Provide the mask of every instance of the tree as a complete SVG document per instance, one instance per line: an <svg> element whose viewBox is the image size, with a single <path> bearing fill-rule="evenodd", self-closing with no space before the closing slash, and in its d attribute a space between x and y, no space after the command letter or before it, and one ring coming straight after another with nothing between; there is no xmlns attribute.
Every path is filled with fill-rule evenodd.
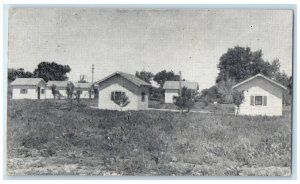
<svg viewBox="0 0 300 184"><path fill-rule="evenodd" d="M68 82L66 89L67 97L69 104L69 109L70 111L73 105L73 95L77 96L76 95L76 93L74 94L75 87L73 83L72 82Z"/></svg>
<svg viewBox="0 0 300 184"><path fill-rule="evenodd" d="M232 86L233 86L237 83L233 80L228 79L227 81L223 80L216 84L217 90L218 88L218 93L220 93L222 95L221 98L222 103L232 103L233 101L232 92L233 94Z"/></svg>
<svg viewBox="0 0 300 184"><path fill-rule="evenodd" d="M260 73L270 78L272 78L274 74L278 72L280 67L279 59L278 61L277 57L271 64L268 62L263 60L262 55L263 55L262 50L259 50L252 52L249 47L244 48L244 47L235 46L237 47L227 49L227 52L220 57L220 61L218 65L219 73L217 77L216 82L218 83L223 80L227 81L229 79L239 82Z"/></svg>
<svg viewBox="0 0 300 184"><path fill-rule="evenodd" d="M154 76L153 73L145 71L141 71L141 72L136 71L135 76L148 83L150 83Z"/></svg>
<svg viewBox="0 0 300 184"><path fill-rule="evenodd" d="M208 103L217 102L219 103L222 102L222 95L219 91L217 87L215 85L207 89L205 89L201 91L200 100L204 102L207 106Z"/></svg>
<svg viewBox="0 0 300 184"><path fill-rule="evenodd" d="M78 105L80 101L80 96L82 92L83 91L79 88L78 87L75 91L75 95L77 102Z"/></svg>
<svg viewBox="0 0 300 184"><path fill-rule="evenodd" d="M61 65L54 62L41 62L38 66L34 71L33 74L37 77L42 78L47 82L50 80L63 81L68 79L67 75L65 75L71 71L71 68L67 65Z"/></svg>
<svg viewBox="0 0 300 184"><path fill-rule="evenodd" d="M67 98L70 99L72 99L74 92L75 87L73 83L71 82L70 81L67 85L66 90L67 94Z"/></svg>
<svg viewBox="0 0 300 184"><path fill-rule="evenodd" d="M234 90L232 95L233 99L233 103L235 104L237 108L236 115L237 115L239 114L240 106L243 102L245 97L244 98L244 93L245 92L241 91Z"/></svg>
<svg viewBox="0 0 300 184"><path fill-rule="evenodd" d="M173 73L175 72L171 71L167 72L168 71L164 70L160 72L159 72L156 74L155 75L153 79L155 81L160 85L160 88L162 88L165 81L178 81L180 80L180 76Z"/></svg>
<svg viewBox="0 0 300 184"><path fill-rule="evenodd" d="M56 99L57 92L56 87L57 86L53 84L51 87L51 89L54 100Z"/></svg>
<svg viewBox="0 0 300 184"><path fill-rule="evenodd" d="M190 109L194 104L195 102L195 96L196 98L197 92L195 90L189 89L185 87L183 87L181 91L181 96L175 97L175 102L174 104L179 107L183 112L184 108L185 110L186 108L188 113Z"/></svg>
<svg viewBox="0 0 300 184"><path fill-rule="evenodd" d="M8 71L8 82L12 82L13 81L17 78L33 78L34 76L34 74L28 71L26 71L22 68L17 69L11 68L9 68Z"/></svg>
<svg viewBox="0 0 300 184"><path fill-rule="evenodd" d="M158 88L151 86L149 89L149 99L159 101L163 101L164 99L164 89L160 88Z"/></svg>
<svg viewBox="0 0 300 184"><path fill-rule="evenodd" d="M283 93L283 103L286 105L290 105L291 103L291 98L292 100L291 93L291 79L292 77L287 75L285 72L278 72L274 75L273 80L274 80L279 83L287 87L287 91L286 89Z"/></svg>
<svg viewBox="0 0 300 184"><path fill-rule="evenodd" d="M292 92L293 80L291 75L289 78L289 83L287 87L289 90L289 94L292 95Z"/></svg>
<svg viewBox="0 0 300 184"><path fill-rule="evenodd" d="M290 77L284 72L278 72L275 74L274 75L273 79L277 82L287 87L289 86L290 82Z"/></svg>

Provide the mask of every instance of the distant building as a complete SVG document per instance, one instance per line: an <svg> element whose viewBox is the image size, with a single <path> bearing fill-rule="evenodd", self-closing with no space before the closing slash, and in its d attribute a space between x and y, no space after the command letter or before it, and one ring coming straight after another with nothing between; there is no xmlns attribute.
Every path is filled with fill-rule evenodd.
<svg viewBox="0 0 300 184"><path fill-rule="evenodd" d="M80 98L94 98L93 94L90 93L92 85L92 83L80 83L76 82L75 84L74 82L75 88L76 89L80 89L82 92L80 96Z"/></svg>
<svg viewBox="0 0 300 184"><path fill-rule="evenodd" d="M282 116L283 97L283 93L286 87L268 78L261 74L259 74L252 77L233 86L233 89L244 92L244 98L245 96L244 102L240 105L239 112L240 115L257 115L278 116ZM236 108L236 114L238 109Z"/></svg>
<svg viewBox="0 0 300 184"><path fill-rule="evenodd" d="M179 90L180 86L179 81L165 81L164 86L163 84L163 88L165 91L165 103L174 103L174 98L178 96L179 96ZM198 92L199 88L198 83L196 82L181 81L181 88L185 87L189 89L197 90Z"/></svg>
<svg viewBox="0 0 300 184"><path fill-rule="evenodd" d="M121 72L115 72L107 77L95 83L98 88L98 107L101 109L117 110L121 110L121 107L114 102L114 100L119 98L123 95L127 95L129 102L126 106L122 107L122 110L140 110L148 108L148 102L149 90L150 84L138 78L134 75Z"/></svg>
<svg viewBox="0 0 300 184"><path fill-rule="evenodd" d="M46 98L46 94L45 90L46 86L46 82L41 78L17 78L10 84L12 88L12 99L44 99Z"/></svg>
<svg viewBox="0 0 300 184"><path fill-rule="evenodd" d="M61 95L60 98L66 98L67 96L67 89L66 91L68 83L70 83L70 81L49 81L47 82L46 97L48 99L53 99L54 97L52 93L52 91L51 86L55 85L56 86L56 90L59 91L60 95Z"/></svg>

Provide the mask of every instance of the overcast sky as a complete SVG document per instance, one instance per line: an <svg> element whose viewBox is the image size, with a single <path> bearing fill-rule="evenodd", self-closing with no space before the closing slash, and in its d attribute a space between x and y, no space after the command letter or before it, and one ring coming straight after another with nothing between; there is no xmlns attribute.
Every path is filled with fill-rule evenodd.
<svg viewBox="0 0 300 184"><path fill-rule="evenodd" d="M218 73L217 66L220 56L230 48L238 45L244 47L248 46L254 51L262 48L264 59L270 61L277 57L280 61L282 70L291 76L292 70L292 12L285 10L170 10L119 10L97 9L11 9L9 15L9 68L22 68L31 71L42 61L51 61L70 66L72 70L68 75L71 81L79 81L79 75L86 75L88 80L91 80L91 66L95 64L95 72L94 79L99 80L116 71L121 71L133 74L137 71L145 70L155 73L164 69L172 70L176 73L181 70L184 79L198 82L200 89L212 86Z"/></svg>

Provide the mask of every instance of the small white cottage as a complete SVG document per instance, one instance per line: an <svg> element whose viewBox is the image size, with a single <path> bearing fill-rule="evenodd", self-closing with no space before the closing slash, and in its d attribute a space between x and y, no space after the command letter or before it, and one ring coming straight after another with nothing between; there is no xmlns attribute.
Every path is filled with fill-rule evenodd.
<svg viewBox="0 0 300 184"><path fill-rule="evenodd" d="M165 81L164 86L163 84L163 88L165 91L165 103L174 103L175 97L176 97L179 95L179 91L180 85L182 89L184 87L198 91L199 89L198 83L196 82L181 81L179 85L179 81Z"/></svg>
<svg viewBox="0 0 300 184"><path fill-rule="evenodd" d="M240 115L255 115L278 116L282 116L282 109L283 93L286 87L268 78L261 74L258 74L254 76L233 86L233 89L244 92L244 98L245 96L244 102L240 105L239 112ZM236 106L235 114L238 110Z"/></svg>
<svg viewBox="0 0 300 184"><path fill-rule="evenodd" d="M90 98L90 95L92 99L93 98L92 94L90 92L92 84L90 83L80 83L76 82L75 84L74 82L75 88L75 89L79 89L83 92L81 92L80 98Z"/></svg>
<svg viewBox="0 0 300 184"><path fill-rule="evenodd" d="M46 82L41 78L17 78L10 84L12 88L12 99L45 99L46 97L45 90L46 86Z"/></svg>
<svg viewBox="0 0 300 184"><path fill-rule="evenodd" d="M46 98L49 99L53 99L54 97L52 93L52 91L51 86L55 85L56 86L56 90L58 90L61 96L61 98L66 98L67 96L67 86L70 81L48 81L47 83L46 94Z"/></svg>
<svg viewBox="0 0 300 184"><path fill-rule="evenodd" d="M98 106L100 109L119 110L140 110L148 108L148 104L149 88L151 85L142 80L138 78L134 75L121 72L115 72L107 77L95 83L98 88L99 93L98 98ZM128 102L126 106L122 107L115 103L115 100L120 98L121 96L125 96L128 98Z"/></svg>

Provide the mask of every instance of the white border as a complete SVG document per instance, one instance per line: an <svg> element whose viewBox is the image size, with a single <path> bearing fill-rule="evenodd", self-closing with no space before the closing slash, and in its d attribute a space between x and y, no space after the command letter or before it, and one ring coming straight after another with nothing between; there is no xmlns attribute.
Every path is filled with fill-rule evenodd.
<svg viewBox="0 0 300 184"><path fill-rule="evenodd" d="M97 183L101 182L110 183L114 183L118 182L127 183L150 183L154 182L163 183L177 183L182 182L197 183L201 182L208 183L226 183L230 184L235 183L267 183L265 184L272 183L298 183L298 179L294 180L267 180L268 178L261 180L251 180L251 178L246 177L245 180L210 180L179 180L175 180L179 178L173 178L176 179L171 181L161 180L148 180L144 181L138 180L119 180L123 178L115 178L118 180L87 180L89 181L81 180L70 181L64 180L47 180L49 181L41 180L4 180L3 183L31 183L29 184L38 183L53 183L51 182L60 183L84 183L82 182ZM43 5L52 4L78 4L106 4L110 5L115 4L162 4L170 4L169 0L153 0L133 1L109 0L98 1L88 0L79 0L75 1L65 0L45 0L41 1L37 0L5 0L1 3L6 4L17 4L21 5L30 4L45 4ZM267 6L270 1L264 0L260 0L246 1L242 2L237 0L226 1L222 0L201 1L191 0L173 0L171 3L172 5L177 4L177 5L184 4L216 4L220 5L241 4L247 4ZM1 177L3 180L3 165L6 163L3 163L3 148L4 134L0 138L0 149L1 159L0 163L2 167L0 169ZM298 4L298 0L273 0L272 3L283 4ZM0 67L3 75L0 75L1 76L0 82L3 90L4 85L4 78L1 78L7 76L3 72L5 71L3 63ZM0 111L0 116L4 118L3 108L4 104L2 103L6 100L0 98L2 105ZM1 50L3 51L3 37L1 37ZM299 148L300 140L299 142L299 137L297 134L297 147ZM0 89L0 97L4 95L4 91ZM295 65L298 67L293 69L295 74L300 65ZM3 32L3 18L0 23L2 27L1 31ZM299 91L298 78L297 74L297 92ZM0 126L0 132L3 133L3 126ZM3 5L0 9L2 16L3 14ZM299 19L297 19L297 30L299 30L298 27L299 23ZM296 175L299 176L299 167ZM297 46L297 50L294 51L298 53L299 49ZM299 12L299 6L297 6L297 12ZM297 37L295 41L297 43L299 38ZM299 110L297 108L297 112L294 114L298 114ZM299 165L299 158L297 161L297 165ZM1 52L2 59L3 57L3 52ZM298 105L298 98L296 103Z"/></svg>

